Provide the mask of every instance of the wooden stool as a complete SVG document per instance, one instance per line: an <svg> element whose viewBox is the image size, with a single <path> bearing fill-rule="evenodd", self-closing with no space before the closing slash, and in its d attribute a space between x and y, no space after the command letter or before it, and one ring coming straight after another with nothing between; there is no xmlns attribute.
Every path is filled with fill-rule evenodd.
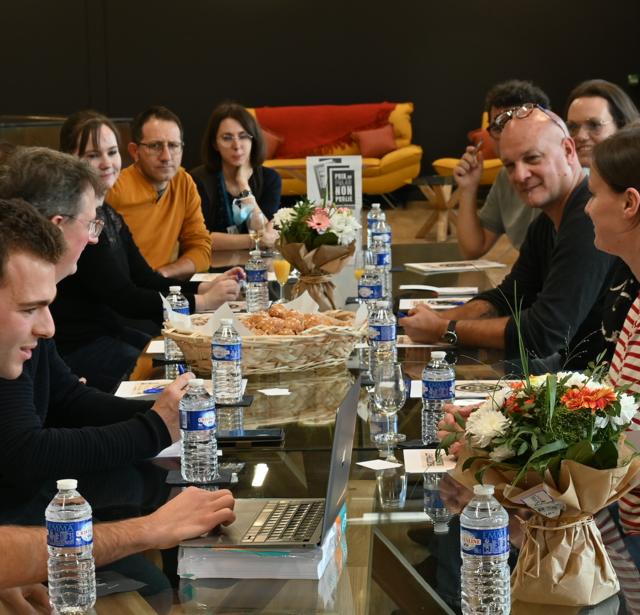
<svg viewBox="0 0 640 615"><path fill-rule="evenodd" d="M417 185L433 206L435 210L416 234L415 238L424 238L435 224L438 243L446 241L450 228L457 227L457 216L453 209L459 202L459 193L457 189L452 193L455 181L453 176L445 176L436 175L432 176L421 176L411 181L412 185Z"/></svg>

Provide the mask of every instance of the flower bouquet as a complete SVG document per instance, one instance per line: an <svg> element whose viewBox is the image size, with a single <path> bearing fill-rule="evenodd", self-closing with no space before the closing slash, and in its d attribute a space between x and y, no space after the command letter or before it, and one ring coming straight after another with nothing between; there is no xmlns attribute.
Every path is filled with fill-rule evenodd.
<svg viewBox="0 0 640 615"><path fill-rule="evenodd" d="M456 419L463 432L451 431L440 444L446 449L464 436L466 440L452 476L470 488L478 482L496 485L496 498L506 507L528 509L535 514L523 523L524 539L519 559L512 577L512 598L522 602L572 606L597 604L616 593L620 586L592 516L640 484L640 457L625 441L624 430L638 427L631 419L640 416L638 396L627 392L629 385L616 388L609 383L602 365L594 363L586 373L562 373L507 382L465 419L458 414Z"/></svg>
<svg viewBox="0 0 640 615"><path fill-rule="evenodd" d="M280 209L274 216L274 225L281 233L281 251L285 259L300 272L300 277L293 290L294 296L300 295L306 290L318 304L321 311L336 309L335 286L331 278L343 269L355 252L355 240L358 232L362 228L349 208L339 208L332 204L317 205L305 198L293 207Z"/></svg>

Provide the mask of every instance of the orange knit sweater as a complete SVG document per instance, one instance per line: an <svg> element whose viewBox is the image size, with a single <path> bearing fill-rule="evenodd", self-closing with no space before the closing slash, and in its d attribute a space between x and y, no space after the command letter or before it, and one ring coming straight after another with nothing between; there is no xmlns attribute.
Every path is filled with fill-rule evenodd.
<svg viewBox="0 0 640 615"><path fill-rule="evenodd" d="M193 261L198 272L208 271L211 260L211 240L205 225L201 209L201 201L194 181L182 168L169 183L166 190L159 200L155 188L145 180L133 164L122 171L116 184L107 194L105 200L123 216L143 256L154 270L170 262L175 245L179 241L181 253Z"/></svg>

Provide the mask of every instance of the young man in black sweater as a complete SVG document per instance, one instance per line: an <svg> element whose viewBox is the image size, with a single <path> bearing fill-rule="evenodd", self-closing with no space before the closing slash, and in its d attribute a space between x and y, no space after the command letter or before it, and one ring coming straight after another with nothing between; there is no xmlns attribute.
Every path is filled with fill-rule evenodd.
<svg viewBox="0 0 640 615"><path fill-rule="evenodd" d="M177 406L190 375L186 374L169 386L155 404L122 400L88 388L72 375L58 356L50 339L55 329L48 307L55 297L56 269L68 257L68 248L61 232L23 200L0 200L0 386L0 470L2 483L17 486L46 478L62 478L97 469L111 467L153 456L179 437ZM97 526L95 556L98 566L147 548L170 548L182 540L200 535L221 523L227 525L234 521L233 498L229 491L207 492L192 487L148 517ZM0 528L5 557L0 558L0 589L46 579L46 528L7 528ZM40 585L0 591L0 596L19 609L29 609L23 598L28 596L47 604L46 590Z"/></svg>
<svg viewBox="0 0 640 615"><path fill-rule="evenodd" d="M422 304L412 309L402 323L412 340L428 343L449 342L464 346L503 348L507 359L517 358L519 354L518 333L513 313L520 306L520 329L525 347L540 358L553 357L547 364L550 369L560 369L565 359L584 338L588 339L580 348L581 353L566 365L573 369L583 368L603 349L604 341L600 331L604 299L619 259L595 249L593 223L583 211L590 197L585 174L578 160L574 144L561 120L539 107L523 108L507 112L501 139L501 158L514 189L530 207L544 212L530 225L518 259L511 272L497 288L480 294L464 306L437 313Z"/></svg>

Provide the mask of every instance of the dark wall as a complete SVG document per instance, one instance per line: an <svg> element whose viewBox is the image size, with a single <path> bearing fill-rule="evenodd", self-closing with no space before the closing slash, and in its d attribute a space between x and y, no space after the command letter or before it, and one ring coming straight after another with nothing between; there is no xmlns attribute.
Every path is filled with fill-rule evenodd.
<svg viewBox="0 0 640 615"><path fill-rule="evenodd" d="M598 77L620 84L640 105L640 90L626 87L627 74L640 72L640 37L623 26L640 22L640 1L620 0L609 4L551 0L515 3L490 1L436 2L423 0L93 0L2 0L0 4L3 56L0 103L0 114L65 114L90 106L116 117L132 116L151 104L165 104L182 118L186 131L185 166L197 165L199 140L212 106L227 97L247 106L329 104L387 101L415 103L413 141L425 149L423 172L432 172L430 162L439 157L458 156L466 145L466 133L479 125L485 91L494 83L513 77L532 79L547 91L556 110L562 111L567 94L581 80Z"/></svg>

